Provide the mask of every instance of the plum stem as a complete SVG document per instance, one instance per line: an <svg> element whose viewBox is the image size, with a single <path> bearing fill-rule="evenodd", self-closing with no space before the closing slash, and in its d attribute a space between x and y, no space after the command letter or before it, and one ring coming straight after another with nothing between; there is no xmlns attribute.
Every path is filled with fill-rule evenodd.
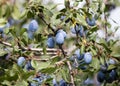
<svg viewBox="0 0 120 86"><path fill-rule="evenodd" d="M55 31L50 25L50 23L47 23L45 19L43 18L45 17L43 17L39 15L38 15L42 20L48 27L49 28L55 33Z"/></svg>

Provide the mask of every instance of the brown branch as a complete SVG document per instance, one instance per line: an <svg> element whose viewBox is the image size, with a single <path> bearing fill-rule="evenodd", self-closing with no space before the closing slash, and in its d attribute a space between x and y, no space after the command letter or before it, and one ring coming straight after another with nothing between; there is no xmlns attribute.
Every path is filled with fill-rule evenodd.
<svg viewBox="0 0 120 86"><path fill-rule="evenodd" d="M71 83L72 85L70 86L75 86L74 79L72 71L72 69L71 65L69 61L67 61L67 63L69 70L71 79Z"/></svg>
<svg viewBox="0 0 120 86"><path fill-rule="evenodd" d="M31 51L40 52L43 56L44 52L43 54L43 49L41 48L34 48L24 47L14 46L14 47L19 49L23 49L27 51ZM60 49L51 48L53 49L47 48L46 49L47 53L45 54L52 55L57 55L58 53L58 51L62 52L61 51ZM1 40L0 39L0 44L2 44L9 47L13 47L12 44L5 42ZM63 50L65 51L65 54L67 54L67 50Z"/></svg>
<svg viewBox="0 0 120 86"><path fill-rule="evenodd" d="M39 15L38 15L41 19L48 27L49 28L55 33L55 31L50 25L50 23L47 23L44 18L43 15L42 17L40 13Z"/></svg>
<svg viewBox="0 0 120 86"><path fill-rule="evenodd" d="M104 14L105 24L104 26L105 30L105 39L107 42L108 34L107 27L106 22L107 24L107 18L106 14Z"/></svg>

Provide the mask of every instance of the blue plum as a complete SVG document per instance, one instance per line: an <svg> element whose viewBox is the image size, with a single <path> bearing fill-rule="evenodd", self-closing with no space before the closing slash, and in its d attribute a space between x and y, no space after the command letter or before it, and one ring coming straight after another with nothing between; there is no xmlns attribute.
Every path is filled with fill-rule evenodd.
<svg viewBox="0 0 120 86"><path fill-rule="evenodd" d="M1 36L3 38L5 38L6 37L4 33L2 33Z"/></svg>
<svg viewBox="0 0 120 86"><path fill-rule="evenodd" d="M67 17L65 16L61 16L60 19L62 21Z"/></svg>
<svg viewBox="0 0 120 86"><path fill-rule="evenodd" d="M87 78L84 82L85 85L89 85L88 86L93 84L94 82L95 81L91 78Z"/></svg>
<svg viewBox="0 0 120 86"><path fill-rule="evenodd" d="M28 61L25 66L25 69L29 71L30 70L34 70L34 69L31 64L31 61Z"/></svg>
<svg viewBox="0 0 120 86"><path fill-rule="evenodd" d="M58 84L56 80L57 79L53 79L53 86L58 86Z"/></svg>
<svg viewBox="0 0 120 86"><path fill-rule="evenodd" d="M87 22L89 26L93 26L97 23L94 21L96 21L94 17L91 18L93 19L91 19L87 17L86 19L86 23Z"/></svg>
<svg viewBox="0 0 120 86"><path fill-rule="evenodd" d="M1 29L0 27L0 34L2 34L4 32L2 27Z"/></svg>
<svg viewBox="0 0 120 86"><path fill-rule="evenodd" d="M24 57L19 57L17 61L18 66L23 67L24 67L26 60Z"/></svg>
<svg viewBox="0 0 120 86"><path fill-rule="evenodd" d="M109 60L109 64L115 64L116 63L114 59L110 58Z"/></svg>
<svg viewBox="0 0 120 86"><path fill-rule="evenodd" d="M67 36L67 35L65 31L61 29L56 32L58 33L62 33L65 39Z"/></svg>
<svg viewBox="0 0 120 86"><path fill-rule="evenodd" d="M81 54L79 58L78 59L78 60L82 60L84 58L84 54Z"/></svg>
<svg viewBox="0 0 120 86"><path fill-rule="evenodd" d="M34 32L30 31L28 31L28 37L29 39L33 39L34 37Z"/></svg>
<svg viewBox="0 0 120 86"><path fill-rule="evenodd" d="M117 76L117 72L115 70L111 70L111 71L108 76L106 80L108 83L112 83L115 79L116 81Z"/></svg>
<svg viewBox="0 0 120 86"><path fill-rule="evenodd" d="M83 65L78 67L82 70L86 70L87 68L87 66Z"/></svg>
<svg viewBox="0 0 120 86"><path fill-rule="evenodd" d="M55 40L58 45L62 45L64 42L64 37L63 33L57 33L55 39Z"/></svg>
<svg viewBox="0 0 120 86"><path fill-rule="evenodd" d="M92 57L91 53L88 52L84 54L84 60L86 64L87 64L91 63L92 59Z"/></svg>
<svg viewBox="0 0 120 86"><path fill-rule="evenodd" d="M75 56L72 56L68 59L73 62L75 60Z"/></svg>
<svg viewBox="0 0 120 86"><path fill-rule="evenodd" d="M67 83L62 79L61 81L60 79L59 86L67 86Z"/></svg>
<svg viewBox="0 0 120 86"><path fill-rule="evenodd" d="M80 54L80 49L77 49L74 54L76 55L78 60L82 60L84 56L84 54Z"/></svg>
<svg viewBox="0 0 120 86"><path fill-rule="evenodd" d="M33 85L40 86L42 83L44 81L39 78L35 77L34 79L33 77L33 81L37 82L35 83L33 83Z"/></svg>
<svg viewBox="0 0 120 86"><path fill-rule="evenodd" d="M105 79L105 73L104 73L101 71L99 71L97 75L97 80L102 83Z"/></svg>
<svg viewBox="0 0 120 86"><path fill-rule="evenodd" d="M38 22L36 20L32 20L29 25L29 26L28 30L32 32L34 32L38 29L39 25L38 27Z"/></svg>
<svg viewBox="0 0 120 86"><path fill-rule="evenodd" d="M8 21L4 27L5 28L9 28L10 27L10 23Z"/></svg>
<svg viewBox="0 0 120 86"><path fill-rule="evenodd" d="M9 18L8 21L8 22L10 25L10 26L15 24L16 22L13 18Z"/></svg>
<svg viewBox="0 0 120 86"><path fill-rule="evenodd" d="M80 35L82 38L85 34L85 32L83 26L80 26L79 36Z"/></svg>
<svg viewBox="0 0 120 86"><path fill-rule="evenodd" d="M75 25L74 27L74 25L70 27L72 33L74 34L78 33L80 29L78 25Z"/></svg>
<svg viewBox="0 0 120 86"><path fill-rule="evenodd" d="M53 36L49 36L47 40L47 44L48 48L54 48L55 44L55 41Z"/></svg>

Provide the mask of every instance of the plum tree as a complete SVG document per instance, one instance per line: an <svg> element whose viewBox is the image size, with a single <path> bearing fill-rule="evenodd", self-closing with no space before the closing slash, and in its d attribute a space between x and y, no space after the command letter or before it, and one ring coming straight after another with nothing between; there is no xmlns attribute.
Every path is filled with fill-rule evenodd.
<svg viewBox="0 0 120 86"><path fill-rule="evenodd" d="M83 85L92 86L97 86L96 83L98 83L103 86L119 86L120 84L119 80L120 80L120 47L119 42L120 42L119 38L114 38L119 27L114 19L110 17L111 9L114 10L114 5L119 6L118 0L112 1L114 0L64 0L64 7L57 10L58 4L53 3L54 0L50 0L44 4L44 0L30 0L24 1L16 0L1 0L0 3L0 36L1 34L0 41L0 86L60 86L85 86ZM101 30L103 31L102 36L103 37L99 36L99 31ZM111 20L115 23L115 27L111 24L109 20ZM82 2L85 2L82 7L80 7Z"/></svg>

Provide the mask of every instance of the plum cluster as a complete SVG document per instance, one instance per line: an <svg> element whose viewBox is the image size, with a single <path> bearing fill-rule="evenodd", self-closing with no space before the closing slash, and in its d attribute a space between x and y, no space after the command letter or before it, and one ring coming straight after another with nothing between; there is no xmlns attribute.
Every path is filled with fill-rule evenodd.
<svg viewBox="0 0 120 86"><path fill-rule="evenodd" d="M31 78L33 79L29 81L29 86L37 86L41 85L43 81L47 80L47 79L51 77L45 74L38 73L35 77ZM34 69L31 64L31 60L26 61L25 57L22 57L22 56L18 58L17 63L18 66L27 70L27 71L34 70Z"/></svg>
<svg viewBox="0 0 120 86"><path fill-rule="evenodd" d="M80 54L80 49L77 49L74 53L74 54L70 59L70 61L74 62L73 67L77 67L76 68L84 70L87 69L87 65L91 63L92 61L92 54L90 52L86 52L82 54Z"/></svg>
<svg viewBox="0 0 120 86"><path fill-rule="evenodd" d="M49 35L47 40L47 44L48 48L54 48L55 46L55 44L60 45L62 45L63 44L65 39L67 35L65 31L61 29L59 29L56 34L55 37L53 35Z"/></svg>
<svg viewBox="0 0 120 86"><path fill-rule="evenodd" d="M117 80L117 77L118 75L115 68L110 70L107 70L107 66L110 66L108 65L113 65L117 62L114 61L116 60L110 59L106 67L105 65L102 65L100 70L97 74L97 80L101 83L105 81L108 83L112 83L113 81Z"/></svg>
<svg viewBox="0 0 120 86"><path fill-rule="evenodd" d="M41 86L43 82L47 80L47 79L51 79L51 77L49 75L45 74L38 73L33 79L32 77L32 80L28 82L29 84L29 86ZM47 84L47 83L46 82L46 84Z"/></svg>
<svg viewBox="0 0 120 86"><path fill-rule="evenodd" d="M81 37L87 36L86 35L88 31L86 30L84 30L83 26L78 24L74 24L76 25L72 25L70 28L70 29L72 33L73 34L77 34Z"/></svg>
<svg viewBox="0 0 120 86"><path fill-rule="evenodd" d="M26 57L22 57L22 56L18 58L17 62L18 66L25 69L29 71L31 70L35 70L34 69L31 64L31 60L28 60L28 61L24 58Z"/></svg>
<svg viewBox="0 0 120 86"><path fill-rule="evenodd" d="M58 84L56 80L57 79L53 79L53 86L67 86L67 82L65 80L61 79Z"/></svg>

